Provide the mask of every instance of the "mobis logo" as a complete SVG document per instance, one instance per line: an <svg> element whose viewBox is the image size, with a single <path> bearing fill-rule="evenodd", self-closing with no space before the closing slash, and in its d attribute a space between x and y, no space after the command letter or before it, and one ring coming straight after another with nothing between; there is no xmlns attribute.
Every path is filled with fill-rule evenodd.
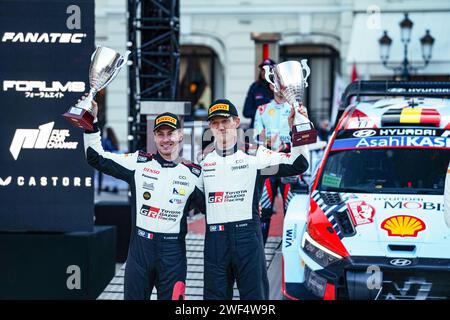
<svg viewBox="0 0 450 320"><path fill-rule="evenodd" d="M26 98L60 98L65 97L63 93L68 92L85 92L86 86L84 82L80 81L69 81L65 83L61 83L60 81L52 81L50 84L45 81L38 81L16 80L3 80L3 91L7 91L24 92Z"/></svg>
<svg viewBox="0 0 450 320"><path fill-rule="evenodd" d="M4 32L2 36L2 42L13 43L69 43L73 43L80 44L85 37L86 39L86 33L47 33L29 32L25 33L21 32Z"/></svg>
<svg viewBox="0 0 450 320"><path fill-rule="evenodd" d="M9 150L14 159L17 160L22 149L76 149L79 142L66 142L65 139L70 136L69 130L53 130L54 122L51 122L40 126L39 129L17 129L14 136Z"/></svg>

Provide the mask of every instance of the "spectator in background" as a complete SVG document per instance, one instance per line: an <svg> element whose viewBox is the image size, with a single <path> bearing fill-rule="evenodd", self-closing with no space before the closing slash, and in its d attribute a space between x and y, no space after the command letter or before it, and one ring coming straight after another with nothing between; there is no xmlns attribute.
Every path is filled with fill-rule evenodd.
<svg viewBox="0 0 450 320"><path fill-rule="evenodd" d="M119 151L119 143L114 131L111 127L107 127L106 130L106 134L102 139L102 145L105 151L111 152L115 152Z"/></svg>
<svg viewBox="0 0 450 320"><path fill-rule="evenodd" d="M329 120L327 119L322 119L319 124L318 133L319 138L323 141L328 142L328 138L330 133L329 126Z"/></svg>
<svg viewBox="0 0 450 320"><path fill-rule="evenodd" d="M260 72L258 80L253 83L250 87L247 94L243 109L243 116L251 119L250 129L254 127L254 119L258 106L269 103L273 98L273 93L269 86L269 83L265 79L264 71L263 66L268 65L272 66L276 63L270 59L264 59L259 65Z"/></svg>

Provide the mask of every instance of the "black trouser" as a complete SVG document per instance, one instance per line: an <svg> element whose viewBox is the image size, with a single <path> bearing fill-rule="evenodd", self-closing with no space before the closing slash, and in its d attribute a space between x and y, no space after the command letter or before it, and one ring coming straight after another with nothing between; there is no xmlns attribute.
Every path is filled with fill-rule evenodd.
<svg viewBox="0 0 450 320"><path fill-rule="evenodd" d="M131 242L126 264L124 288L124 296L125 300L149 300L154 286L156 286L158 300L175 300L184 299L185 284L187 269L186 249L184 236L173 234L152 233L139 229L132 236Z"/></svg>
<svg viewBox="0 0 450 320"><path fill-rule="evenodd" d="M276 177L268 177L265 181L261 198L260 202L261 208L261 224L264 246L267 240L270 227L271 218L273 213L273 207L275 198L279 189L282 196L283 202L284 212L286 212L289 202L292 197L291 186L289 183L283 183L282 178Z"/></svg>
<svg viewBox="0 0 450 320"><path fill-rule="evenodd" d="M231 300L233 296L233 289L234 281L236 280L241 300L259 300L268 299L269 291L269 286L266 268L266 262L262 238L260 223L252 220L212 225L207 225L204 254L204 300Z"/></svg>

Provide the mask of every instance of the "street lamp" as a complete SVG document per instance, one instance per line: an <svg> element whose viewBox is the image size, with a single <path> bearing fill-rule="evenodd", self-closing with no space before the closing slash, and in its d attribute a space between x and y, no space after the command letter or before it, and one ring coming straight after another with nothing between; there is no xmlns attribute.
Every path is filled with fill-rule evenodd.
<svg viewBox="0 0 450 320"><path fill-rule="evenodd" d="M401 30L401 40L405 45L405 43L409 43L411 38L411 33L413 25L413 23L409 18L407 13L405 13L405 17L404 18L400 23L399 25Z"/></svg>
<svg viewBox="0 0 450 320"><path fill-rule="evenodd" d="M411 32L414 24L409 18L407 13L405 13L404 19L400 22L401 38L404 48L404 57L400 66L392 66L388 65L390 46L391 48L392 40L388 35L387 30L384 30L383 36L379 39L380 51L380 57L382 62L385 67L401 75L401 80L410 80L410 74L426 67L430 62L432 53L432 49L435 39L430 35L430 31L427 29L425 35L420 39L423 59L425 63L421 66L412 66L408 60L408 45L411 40Z"/></svg>
<svg viewBox="0 0 450 320"><path fill-rule="evenodd" d="M389 59L389 55L390 47L392 43L392 39L388 36L387 31L384 31L384 35L379 39L380 49L380 54L381 60L383 61L383 65Z"/></svg>
<svg viewBox="0 0 450 320"><path fill-rule="evenodd" d="M420 39L422 51L422 55L424 60L426 63L426 64L430 61L432 52L432 48L435 40L434 39L430 34L430 32L427 28L426 33L421 39Z"/></svg>

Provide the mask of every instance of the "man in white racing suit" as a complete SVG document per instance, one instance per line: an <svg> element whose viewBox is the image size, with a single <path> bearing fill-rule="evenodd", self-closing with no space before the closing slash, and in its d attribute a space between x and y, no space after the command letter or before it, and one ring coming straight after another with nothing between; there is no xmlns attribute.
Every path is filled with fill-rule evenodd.
<svg viewBox="0 0 450 320"><path fill-rule="evenodd" d="M184 298L185 284L187 269L185 238L187 227L186 217L189 206L192 200L200 207L204 197L196 187L201 171L199 166L186 162L179 158L179 153L183 135L178 117L170 112L159 115L155 120L154 137L156 143L157 153L153 154L148 154L142 151L124 154L117 154L104 151L101 144L100 133L95 123L93 132L86 131L84 135L84 144L88 163L96 169L102 172L123 180L130 184L132 197L131 203L133 225L125 271L124 292L124 299L149 299L154 286L156 286L158 299L173 299L178 300ZM94 117L97 113L97 105L93 101Z"/></svg>
<svg viewBox="0 0 450 320"><path fill-rule="evenodd" d="M259 214L259 203L262 185L267 176L290 176L303 173L308 167L306 146L292 148L292 153L278 153L261 146L238 145L237 131L240 121L236 108L229 100L221 99L214 102L208 109L209 124L215 139L215 149L205 156L201 163L202 173L198 186L204 192L206 200L206 230L204 256L204 299L231 299L233 295L233 284L236 279L241 299L246 300L268 299L269 289ZM294 116L293 109L289 119L292 126Z"/></svg>

